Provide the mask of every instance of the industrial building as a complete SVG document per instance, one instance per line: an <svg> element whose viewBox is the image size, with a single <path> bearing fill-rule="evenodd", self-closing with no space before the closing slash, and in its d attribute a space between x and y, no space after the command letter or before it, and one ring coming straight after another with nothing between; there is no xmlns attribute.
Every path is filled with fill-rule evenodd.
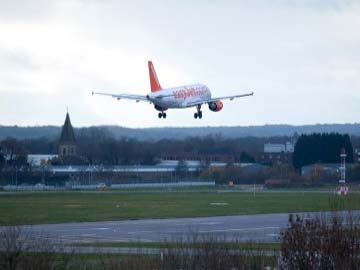
<svg viewBox="0 0 360 270"><path fill-rule="evenodd" d="M281 144L267 143L264 144L264 149L259 158L259 162L262 164L270 165L285 164L291 164L292 162L292 158L294 150L294 143L292 142L286 142L285 144Z"/></svg>

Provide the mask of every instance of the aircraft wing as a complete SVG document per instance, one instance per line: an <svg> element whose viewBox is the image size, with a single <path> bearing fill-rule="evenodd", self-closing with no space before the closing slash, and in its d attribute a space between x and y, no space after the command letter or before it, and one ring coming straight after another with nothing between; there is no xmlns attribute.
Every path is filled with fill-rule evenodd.
<svg viewBox="0 0 360 270"><path fill-rule="evenodd" d="M108 96L118 99L116 100L124 99L135 100L136 102L143 101L149 101L147 97L148 96L141 95L123 94L116 94L106 93L96 92L92 92L92 95L101 95Z"/></svg>
<svg viewBox="0 0 360 270"><path fill-rule="evenodd" d="M251 93L247 93L238 95L226 96L213 98L206 100L202 100L197 102L193 102L188 104L189 107L192 106L200 105L211 102L216 102L216 101L229 99L231 101L236 98L244 97L249 96L255 95L254 94L254 92L249 92Z"/></svg>

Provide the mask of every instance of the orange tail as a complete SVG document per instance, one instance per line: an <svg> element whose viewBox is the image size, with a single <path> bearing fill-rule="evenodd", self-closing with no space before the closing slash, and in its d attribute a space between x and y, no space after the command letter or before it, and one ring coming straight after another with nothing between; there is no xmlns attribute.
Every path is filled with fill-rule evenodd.
<svg viewBox="0 0 360 270"><path fill-rule="evenodd" d="M151 92L155 92L161 90L163 90L162 89L158 80L154 67L152 63L152 61L148 61L149 74L150 80Z"/></svg>

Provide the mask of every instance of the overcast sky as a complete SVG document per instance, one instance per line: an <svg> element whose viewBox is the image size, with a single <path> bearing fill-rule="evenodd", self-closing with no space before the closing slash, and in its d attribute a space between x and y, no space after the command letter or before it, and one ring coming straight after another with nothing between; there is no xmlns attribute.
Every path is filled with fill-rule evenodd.
<svg viewBox="0 0 360 270"><path fill-rule="evenodd" d="M329 0L239 1L153 1L63 0L59 1L43 0L36 1L0 0L0 125L62 125L68 107L74 127L107 124L132 127L175 126L200 126L237 125L336 123L360 122L360 1ZM211 89L213 97L254 91L256 96L232 101L225 101L223 111L214 113L203 107L203 120L192 119L195 109L169 110L167 119L158 119L157 113L150 104L127 101L117 101L111 98L91 95L91 90L145 95L149 90L147 60L153 60L161 85L167 87L202 82Z"/></svg>

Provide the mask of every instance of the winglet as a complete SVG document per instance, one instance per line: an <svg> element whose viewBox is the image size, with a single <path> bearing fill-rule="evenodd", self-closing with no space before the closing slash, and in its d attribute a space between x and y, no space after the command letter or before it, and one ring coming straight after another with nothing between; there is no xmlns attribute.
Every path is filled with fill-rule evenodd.
<svg viewBox="0 0 360 270"><path fill-rule="evenodd" d="M151 92L155 92L161 90L162 90L162 88L160 84L154 68L152 61L148 61L148 65L149 73L150 80Z"/></svg>

